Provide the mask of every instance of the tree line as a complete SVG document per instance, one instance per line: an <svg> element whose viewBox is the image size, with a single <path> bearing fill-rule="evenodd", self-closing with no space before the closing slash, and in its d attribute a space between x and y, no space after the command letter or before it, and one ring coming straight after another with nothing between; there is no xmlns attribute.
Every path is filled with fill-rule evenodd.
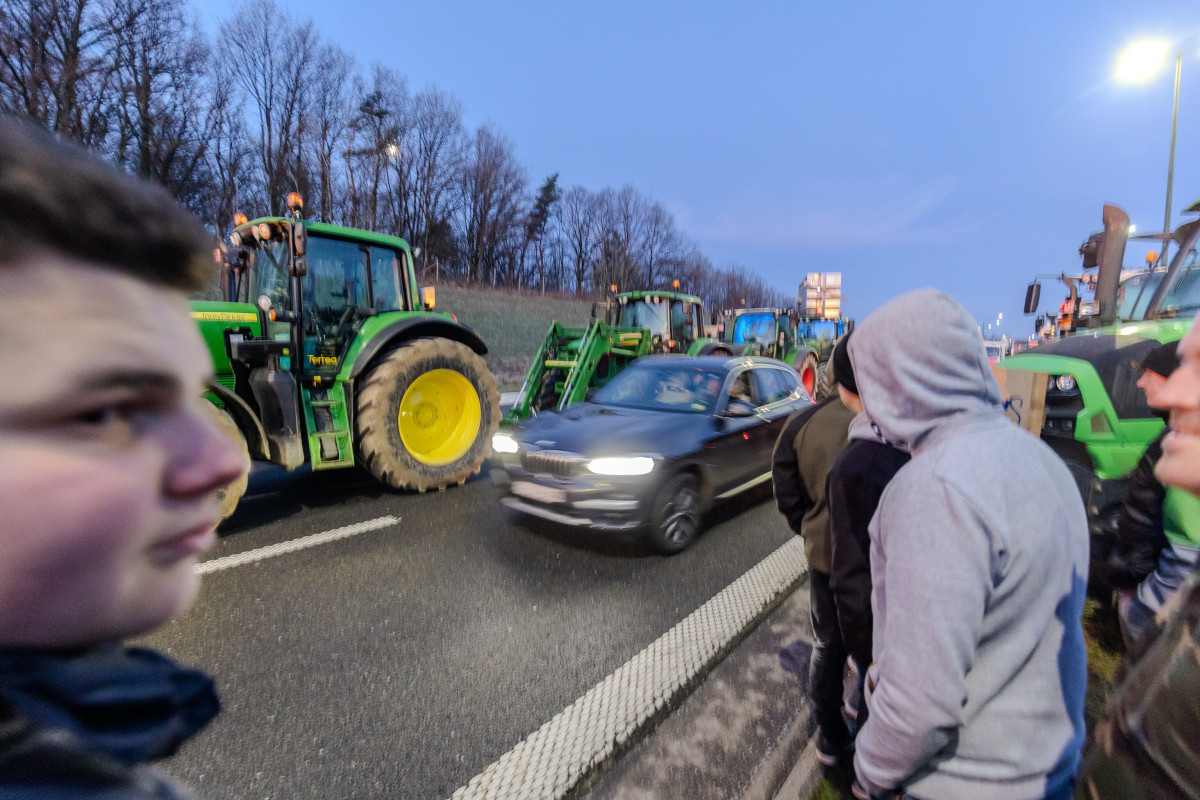
<svg viewBox="0 0 1200 800"><path fill-rule="evenodd" d="M561 187L558 173L533 183L508 137L492 123L467 130L461 100L434 85L412 93L403 74L384 64L361 68L352 55L320 35L311 20L298 20L273 0L244 0L220 26L215 42L205 35L185 0L0 0L0 109L28 119L96 151L124 169L161 183L219 236L225 237L238 210L252 217L282 213L285 194L297 190L306 201L308 218L402 236L414 247L421 278L589 295L610 287L670 289L674 280L715 307L790 305L793 300L741 266L716 267L682 231L662 205L629 185L594 190L578 185Z"/></svg>

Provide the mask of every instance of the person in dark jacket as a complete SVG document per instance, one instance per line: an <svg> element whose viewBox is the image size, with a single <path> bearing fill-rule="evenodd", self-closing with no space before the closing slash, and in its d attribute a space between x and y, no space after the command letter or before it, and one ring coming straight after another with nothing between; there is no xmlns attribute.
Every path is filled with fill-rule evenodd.
<svg viewBox="0 0 1200 800"><path fill-rule="evenodd" d="M211 359L195 325L184 293L211 281L210 240L200 224L161 189L118 172L82 151L10 119L0 118L0 371L11 378L0 396L0 778L0 798L137 800L191 796L146 762L167 756L215 715L219 706L210 678L151 651L122 646L122 640L149 632L189 608L199 587L194 565L214 541L220 515L217 494L249 467L240 449L219 431L203 396L211 371Z"/></svg>
<svg viewBox="0 0 1200 800"><path fill-rule="evenodd" d="M831 567L831 531L826 488L828 472L847 441L847 429L854 414L836 396L796 413L788 420L774 447L772 476L776 503L792 530L803 537L809 566L810 609L813 631L813 641L809 667L809 698L818 727L817 754L823 765L832 766L851 744L851 734L842 715L843 683L847 661L847 653L840 634L832 593L829 586Z"/></svg>
<svg viewBox="0 0 1200 800"><path fill-rule="evenodd" d="M1121 668L1126 677L1115 689L1105 713L1096 725L1094 741L1080 774L1076 796L1077 800L1156 800L1160 798L1200 798L1200 698L1200 570L1194 567L1177 591L1162 605L1156 619L1162 626L1152 626L1127 654ZM1200 323L1195 323L1179 345L1180 364L1162 388L1157 401L1170 412L1169 430L1155 474L1168 487L1200 497Z"/></svg>
<svg viewBox="0 0 1200 800"><path fill-rule="evenodd" d="M1164 507L1167 491L1154 475L1154 468L1162 453L1162 442L1170 428L1165 426L1163 431L1150 443L1129 479L1117 519L1114 545L1100 577L1119 592L1117 604L1122 633L1128 649L1142 635L1154 616L1154 610L1138 596L1138 586L1155 572L1162 552L1170 546L1164 527ZM1142 361L1143 373L1136 384L1144 391L1148 406L1161 412L1165 422L1166 414L1157 398L1160 390L1179 364L1176 341L1153 348Z"/></svg>
<svg viewBox="0 0 1200 800"><path fill-rule="evenodd" d="M859 726L866 722L867 708L862 695L864 687L862 679L872 661L872 629L870 551L869 525L885 488L892 478L910 459L908 453L885 442L863 410L848 353L850 333L835 352L834 377L842 403L856 413L849 427L849 443L836 460L828 478L828 497L832 534L830 585L833 593L842 639L859 670L859 698L854 710Z"/></svg>

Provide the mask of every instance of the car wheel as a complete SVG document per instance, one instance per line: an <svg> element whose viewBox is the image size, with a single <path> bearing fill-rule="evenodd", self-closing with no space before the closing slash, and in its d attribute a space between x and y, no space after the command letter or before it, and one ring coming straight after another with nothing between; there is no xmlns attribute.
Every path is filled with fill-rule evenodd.
<svg viewBox="0 0 1200 800"><path fill-rule="evenodd" d="M651 521L650 540L653 546L662 553L669 554L680 552L691 544L700 533L701 525L700 491L695 475L684 473L673 476L662 488L656 498Z"/></svg>

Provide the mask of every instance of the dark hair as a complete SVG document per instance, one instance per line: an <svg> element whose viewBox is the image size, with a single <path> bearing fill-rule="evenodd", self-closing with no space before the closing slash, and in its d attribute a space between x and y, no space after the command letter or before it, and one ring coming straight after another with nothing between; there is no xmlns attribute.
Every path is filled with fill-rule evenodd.
<svg viewBox="0 0 1200 800"><path fill-rule="evenodd" d="M165 189L117 170L75 145L64 143L42 130L9 116L0 115L0 269L41 255L60 254L139 278L148 282L186 291L199 289L210 281L215 266L210 254L214 241L194 216L177 204Z"/></svg>

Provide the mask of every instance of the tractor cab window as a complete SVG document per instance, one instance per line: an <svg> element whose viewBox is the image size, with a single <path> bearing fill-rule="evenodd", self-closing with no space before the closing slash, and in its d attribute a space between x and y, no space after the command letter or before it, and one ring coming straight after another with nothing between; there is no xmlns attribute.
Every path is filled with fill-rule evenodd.
<svg viewBox="0 0 1200 800"><path fill-rule="evenodd" d="M738 344L757 343L765 347L771 346L776 341L776 327L774 314L768 313L758 313L756 314L744 314L738 317L734 325L733 341Z"/></svg>
<svg viewBox="0 0 1200 800"><path fill-rule="evenodd" d="M688 322L686 318L682 302L672 302L670 305L670 321L671 333L670 338L678 342L685 342L689 340L689 333Z"/></svg>
<svg viewBox="0 0 1200 800"><path fill-rule="evenodd" d="M1200 261L1194 241L1191 249L1179 256L1183 262L1172 266L1172 272L1176 274L1174 282L1162 301L1161 313L1181 317L1195 317L1200 306Z"/></svg>
<svg viewBox="0 0 1200 800"><path fill-rule="evenodd" d="M367 268L367 250L352 242L310 236L308 250L308 274L305 280L303 319L304 362L307 369L314 372L335 370L341 355L363 318L371 314Z"/></svg>
<svg viewBox="0 0 1200 800"><path fill-rule="evenodd" d="M402 262L395 251L386 248L372 247L370 251L374 308L375 312L403 310L400 277L401 270L399 268Z"/></svg>
<svg viewBox="0 0 1200 800"><path fill-rule="evenodd" d="M652 335L668 338L668 304L662 301L655 303L645 300L637 300L628 302L621 306L618 321L618 326L648 329Z"/></svg>
<svg viewBox="0 0 1200 800"><path fill-rule="evenodd" d="M284 310L290 306L290 289L288 268L289 248L285 241L269 241L261 244L253 253L253 262L249 272L250 278L249 290L244 297L234 298L243 302L256 302L258 298L265 295L270 298L273 307Z"/></svg>
<svg viewBox="0 0 1200 800"><path fill-rule="evenodd" d="M1117 318L1121 320L1139 320L1144 319L1147 307L1165 273L1161 272L1134 274L1121 282L1118 289L1117 312Z"/></svg>

